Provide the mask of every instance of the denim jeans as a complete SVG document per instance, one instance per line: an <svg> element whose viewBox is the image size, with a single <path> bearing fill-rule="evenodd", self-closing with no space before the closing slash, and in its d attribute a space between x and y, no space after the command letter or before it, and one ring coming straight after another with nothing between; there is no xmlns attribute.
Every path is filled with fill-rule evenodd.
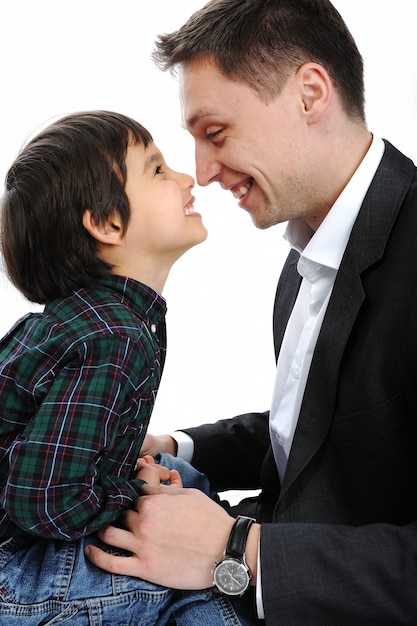
<svg viewBox="0 0 417 626"><path fill-rule="evenodd" d="M179 626L233 626L241 625L248 626L251 622L238 617L229 600L213 588L200 591L180 591L159 586L135 577L114 575L97 568L84 557L84 546L92 543L115 554L124 554L104 544L93 534L75 542L52 541L35 538L24 539L12 538L0 545L0 626L31 626L67 624L73 626L160 626L171 624ZM184 485L199 488L209 493L209 481L189 465L178 459L172 460L163 455L160 463L179 469Z"/></svg>

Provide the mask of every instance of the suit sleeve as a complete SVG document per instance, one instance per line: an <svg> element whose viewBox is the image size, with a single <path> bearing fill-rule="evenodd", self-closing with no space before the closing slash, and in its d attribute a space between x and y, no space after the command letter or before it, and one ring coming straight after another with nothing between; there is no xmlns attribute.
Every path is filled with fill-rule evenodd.
<svg viewBox="0 0 417 626"><path fill-rule="evenodd" d="M228 489L256 489L260 487L260 476L263 461L270 442L268 420L269 412L244 414L228 420L221 420L211 424L207 424L193 428L183 429L194 441L194 454L192 462L195 467L209 477L212 485L216 490L221 491Z"/></svg>

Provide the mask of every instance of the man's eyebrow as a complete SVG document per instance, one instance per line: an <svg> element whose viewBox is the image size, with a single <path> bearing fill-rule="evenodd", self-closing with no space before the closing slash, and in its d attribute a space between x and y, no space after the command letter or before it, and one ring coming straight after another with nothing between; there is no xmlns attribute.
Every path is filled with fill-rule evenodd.
<svg viewBox="0 0 417 626"><path fill-rule="evenodd" d="M189 118L185 120L185 129L193 129L199 122L205 118L219 115L217 111L213 110L199 110L193 115Z"/></svg>

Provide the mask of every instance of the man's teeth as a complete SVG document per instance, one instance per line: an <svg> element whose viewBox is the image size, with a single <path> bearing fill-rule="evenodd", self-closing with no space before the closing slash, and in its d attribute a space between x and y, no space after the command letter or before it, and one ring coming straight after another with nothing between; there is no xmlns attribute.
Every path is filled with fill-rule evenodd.
<svg viewBox="0 0 417 626"><path fill-rule="evenodd" d="M237 199L241 199L249 190L251 186L251 183L246 184L248 185L243 185L237 189L236 189L232 191L233 196Z"/></svg>
<svg viewBox="0 0 417 626"><path fill-rule="evenodd" d="M187 207L186 207L184 211L185 211L185 215L190 215L194 213L195 211L194 205L192 205Z"/></svg>

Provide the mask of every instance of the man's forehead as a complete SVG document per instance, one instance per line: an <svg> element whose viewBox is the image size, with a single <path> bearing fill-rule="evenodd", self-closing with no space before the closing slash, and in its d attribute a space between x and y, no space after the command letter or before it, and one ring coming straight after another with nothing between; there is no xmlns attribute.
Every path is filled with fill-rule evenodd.
<svg viewBox="0 0 417 626"><path fill-rule="evenodd" d="M198 124L208 118L214 118L224 116L224 104L222 90L217 88L213 85L211 89L207 80L209 72L217 80L225 81L229 80L221 74L213 63L200 61L182 67L179 74L180 88L180 97L182 112L182 121L184 126L190 130Z"/></svg>

